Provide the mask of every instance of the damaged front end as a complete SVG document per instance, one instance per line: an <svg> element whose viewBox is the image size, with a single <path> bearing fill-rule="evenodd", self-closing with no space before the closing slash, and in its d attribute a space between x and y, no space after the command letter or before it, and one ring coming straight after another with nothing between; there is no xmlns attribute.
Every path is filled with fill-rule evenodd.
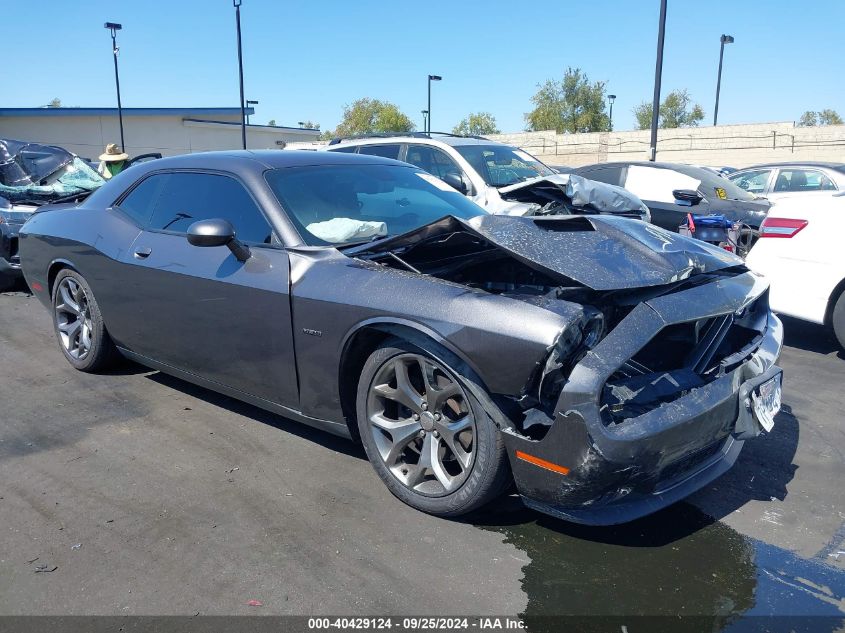
<svg viewBox="0 0 845 633"><path fill-rule="evenodd" d="M650 210L638 197L621 187L587 179L574 174L555 174L542 177L535 178L499 188L498 193L502 200L512 203L504 212L509 215L529 215L606 214L651 222Z"/></svg>
<svg viewBox="0 0 845 633"><path fill-rule="evenodd" d="M404 235L355 248L346 254L536 305L566 318L564 327L520 395L493 397L507 420L501 425L516 484L527 505L568 520L595 525L626 522L680 500L724 473L736 459L745 440L760 433L766 424L754 409L760 386L777 382L778 407L781 370L775 365L782 345L782 325L769 309L767 284L727 252L641 223L604 216L553 218L485 216L468 221L446 218Z"/></svg>

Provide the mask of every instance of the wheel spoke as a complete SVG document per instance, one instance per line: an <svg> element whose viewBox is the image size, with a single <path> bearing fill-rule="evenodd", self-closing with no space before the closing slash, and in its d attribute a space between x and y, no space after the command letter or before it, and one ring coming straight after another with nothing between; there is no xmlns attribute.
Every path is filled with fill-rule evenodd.
<svg viewBox="0 0 845 633"><path fill-rule="evenodd" d="M396 464L408 444L418 435L421 428L418 422L412 419L402 420L391 420L380 414L375 414L370 417L371 423L378 428L387 432L390 436L391 441L390 445L384 445L380 443L380 451L382 458L388 466L392 466Z"/></svg>
<svg viewBox="0 0 845 633"><path fill-rule="evenodd" d="M70 312L75 315L79 315L81 311L79 305L72 296L67 284L63 283L59 289L62 302L57 308L57 310Z"/></svg>
<svg viewBox="0 0 845 633"><path fill-rule="evenodd" d="M461 443L458 439L458 435L463 432L472 429L472 419L470 415L467 415L455 421L437 425L438 430L444 443L458 461L463 471L469 466L471 459L471 452L467 452Z"/></svg>
<svg viewBox="0 0 845 633"><path fill-rule="evenodd" d="M461 394L461 388L455 383L453 382L442 388L432 387L430 391L427 394L427 399L429 406L429 410L434 411L440 411L449 399Z"/></svg>
<svg viewBox="0 0 845 633"><path fill-rule="evenodd" d="M434 438L429 444L431 469L437 479L446 491L450 493L456 482L456 478L452 477L446 470L442 462L441 451L441 442Z"/></svg>
<svg viewBox="0 0 845 633"><path fill-rule="evenodd" d="M394 399L413 411L418 412L422 410L423 396L416 391L411 382L408 370L408 365L401 359L394 360L394 369L397 385Z"/></svg>

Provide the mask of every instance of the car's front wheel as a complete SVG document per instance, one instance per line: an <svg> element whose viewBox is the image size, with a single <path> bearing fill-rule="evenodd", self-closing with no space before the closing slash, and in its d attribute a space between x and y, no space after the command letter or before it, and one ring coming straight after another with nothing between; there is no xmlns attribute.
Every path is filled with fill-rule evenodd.
<svg viewBox="0 0 845 633"><path fill-rule="evenodd" d="M93 372L105 369L114 362L119 355L107 331L98 305L90 287L82 275L71 269L63 269L58 274L54 282L52 300L55 332L62 352L71 365L80 371Z"/></svg>
<svg viewBox="0 0 845 633"><path fill-rule="evenodd" d="M358 427L368 458L379 476L393 494L412 507L440 516L457 516L472 511L498 496L509 482L509 472L503 441L497 428L470 389L470 385L480 389L476 381L454 369L461 364L442 349L435 353L394 339L382 345L374 351L364 365L359 383L357 402Z"/></svg>

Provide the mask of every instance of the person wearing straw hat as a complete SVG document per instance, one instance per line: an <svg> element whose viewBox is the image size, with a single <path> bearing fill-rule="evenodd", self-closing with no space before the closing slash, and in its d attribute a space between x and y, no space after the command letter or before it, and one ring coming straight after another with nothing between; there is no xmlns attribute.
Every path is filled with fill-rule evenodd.
<svg viewBox="0 0 845 633"><path fill-rule="evenodd" d="M126 161L129 157L127 153L123 152L119 146L113 143L108 143L104 153L99 156L100 164L97 171L107 180L120 172L124 167Z"/></svg>

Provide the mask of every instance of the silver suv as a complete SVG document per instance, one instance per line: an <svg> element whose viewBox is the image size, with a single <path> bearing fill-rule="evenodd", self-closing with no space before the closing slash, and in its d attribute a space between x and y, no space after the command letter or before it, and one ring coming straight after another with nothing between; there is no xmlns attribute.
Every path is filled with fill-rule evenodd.
<svg viewBox="0 0 845 633"><path fill-rule="evenodd" d="M620 187L600 183L569 174L559 174L528 153L518 148L479 137L469 137L440 133L414 133L400 136L375 135L363 138L335 139L323 150L374 155L410 163L434 175L471 199L490 213L513 215L560 214L583 212L610 213L649 221L649 210L638 198Z"/></svg>

